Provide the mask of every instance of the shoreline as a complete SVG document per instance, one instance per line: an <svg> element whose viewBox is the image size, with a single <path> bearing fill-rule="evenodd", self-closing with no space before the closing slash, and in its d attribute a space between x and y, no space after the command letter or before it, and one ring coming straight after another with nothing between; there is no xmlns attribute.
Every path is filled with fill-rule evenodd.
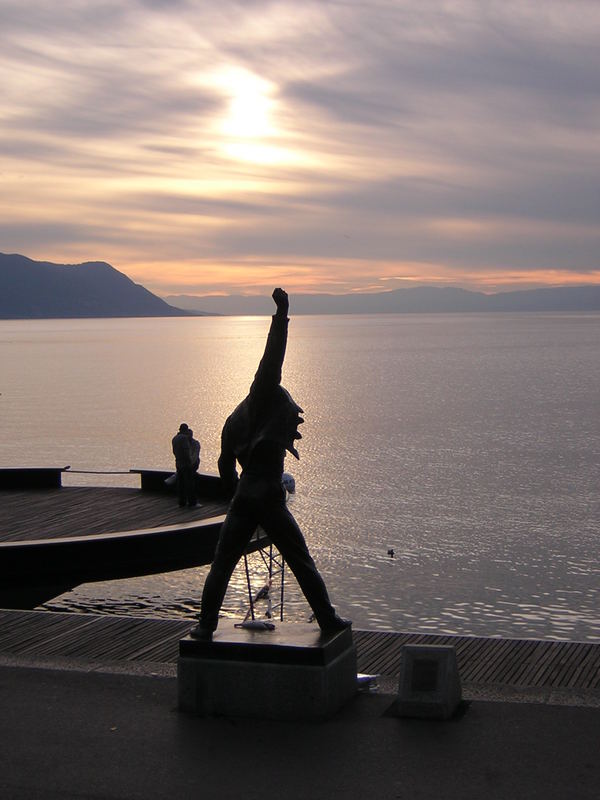
<svg viewBox="0 0 600 800"><path fill-rule="evenodd" d="M400 670L403 645L408 643L452 645L456 649L464 695L467 700L477 699L600 707L600 644L546 641L531 639L513 640L497 638L426 635L414 633L368 631L354 629L353 634L357 650L359 673L378 676L376 693L394 694ZM152 676L170 678L175 677L179 642L196 623L192 620L43 611L0 610L0 666L81 672ZM293 626L294 622L282 622L278 626Z"/></svg>

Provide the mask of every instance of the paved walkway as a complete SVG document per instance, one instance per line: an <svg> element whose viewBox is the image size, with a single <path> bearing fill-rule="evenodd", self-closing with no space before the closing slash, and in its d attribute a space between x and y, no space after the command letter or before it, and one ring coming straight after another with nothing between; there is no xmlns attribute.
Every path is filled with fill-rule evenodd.
<svg viewBox="0 0 600 800"><path fill-rule="evenodd" d="M600 708L472 699L462 717L445 723L399 719L386 715L394 697L384 694L361 694L332 720L320 723L288 723L224 718L198 719L176 711L176 679L167 675L140 675L10 665L5 659L0 665L0 796L7 800L160 799L279 800L345 798L479 800L596 800L600 795Z"/></svg>

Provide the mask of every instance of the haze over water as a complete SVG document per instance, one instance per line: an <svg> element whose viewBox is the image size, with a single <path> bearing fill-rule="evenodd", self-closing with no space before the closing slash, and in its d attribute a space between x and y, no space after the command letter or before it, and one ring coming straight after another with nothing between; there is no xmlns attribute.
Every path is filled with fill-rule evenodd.
<svg viewBox="0 0 600 800"><path fill-rule="evenodd" d="M295 475L298 490L292 506L338 610L362 628L600 641L600 412L600 315L521 314L292 317L283 382L306 411L299 463L288 457L285 467ZM263 349L269 322L267 318L229 318L0 321L0 466L71 465L74 470L128 470L133 467L172 468L170 441L180 421L188 421L202 442L201 471L215 472L222 421L247 392ZM84 586L49 605L58 607L194 616L207 568L139 579ZM286 617L305 620L310 612L290 578L286 595ZM238 615L244 606L244 578L236 574L223 613ZM72 475L66 482L134 485L128 477Z"/></svg>

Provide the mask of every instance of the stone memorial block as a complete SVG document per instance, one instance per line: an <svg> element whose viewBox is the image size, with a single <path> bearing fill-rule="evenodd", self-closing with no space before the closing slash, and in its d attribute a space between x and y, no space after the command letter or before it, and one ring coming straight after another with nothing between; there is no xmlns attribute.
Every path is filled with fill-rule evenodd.
<svg viewBox="0 0 600 800"><path fill-rule="evenodd" d="M436 719L448 719L454 714L462 699L462 694L455 649L451 646L415 645L405 645L402 649L402 660L397 699L393 712L400 716L416 717Z"/></svg>

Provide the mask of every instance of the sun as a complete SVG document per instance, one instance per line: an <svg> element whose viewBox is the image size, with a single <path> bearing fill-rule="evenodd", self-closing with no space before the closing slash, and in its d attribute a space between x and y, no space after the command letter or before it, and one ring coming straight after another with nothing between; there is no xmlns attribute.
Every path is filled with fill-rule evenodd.
<svg viewBox="0 0 600 800"><path fill-rule="evenodd" d="M211 89L220 99L220 112L212 119L210 127L215 149L229 161L250 163L267 167L284 165L291 166L305 165L311 161L307 154L297 147L297 142L291 139L287 130L278 124L285 117L278 94L278 84L242 67L225 64L209 74L194 74L192 78L194 82Z"/></svg>
<svg viewBox="0 0 600 800"><path fill-rule="evenodd" d="M272 118L274 86L267 81L247 71L237 69L228 71L224 77L224 88L229 96L228 113L222 123L222 132L226 137L245 140L258 140L275 134Z"/></svg>

